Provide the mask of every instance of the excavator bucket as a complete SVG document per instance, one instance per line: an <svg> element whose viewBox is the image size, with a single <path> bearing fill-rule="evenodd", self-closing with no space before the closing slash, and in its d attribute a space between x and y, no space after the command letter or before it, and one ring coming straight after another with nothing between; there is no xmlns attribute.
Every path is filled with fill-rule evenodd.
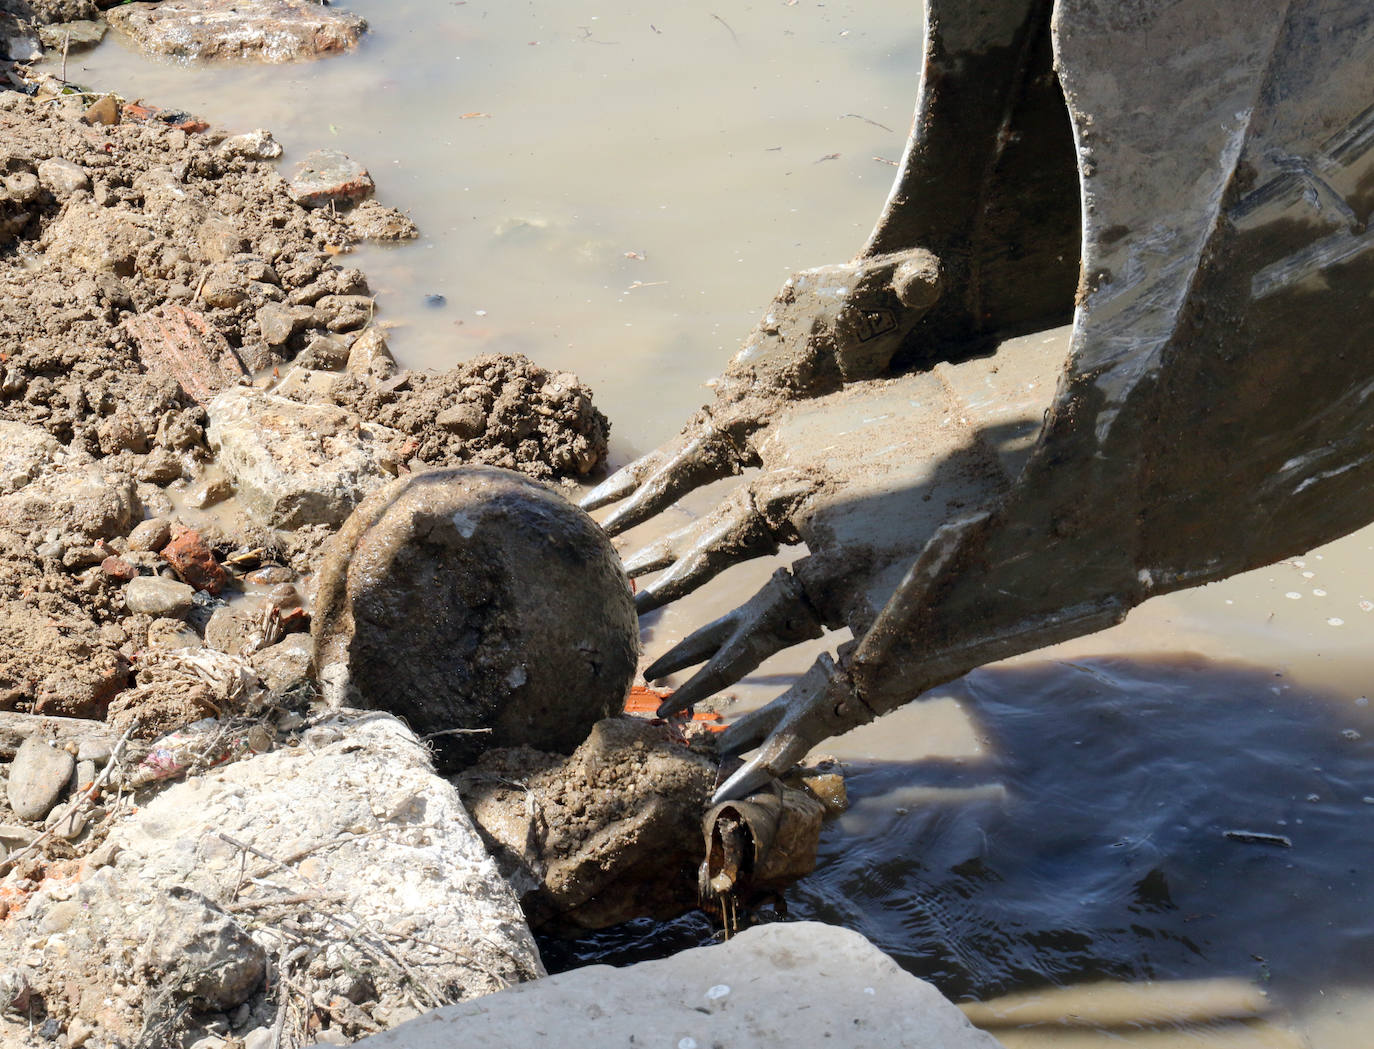
<svg viewBox="0 0 1374 1049"><path fill-rule="evenodd" d="M735 798L783 771L823 738L867 721L976 666L1117 623L1139 601L1295 555L1374 521L1374 231L1374 9L1362 0L1007 0L981 4L927 0L922 74L913 132L888 202L866 246L853 261L793 276L717 384L717 396L672 443L612 476L585 503L621 503L603 522L612 533L650 516L697 485L759 467L714 513L627 560L633 574L664 569L639 592L641 612L681 595L732 563L802 539L810 553L735 612L695 632L647 670L650 677L704 663L673 699L685 706L736 680L774 652L829 627L849 626L856 640L816 664L791 690L726 731L727 751L761 750L717 795Z"/></svg>

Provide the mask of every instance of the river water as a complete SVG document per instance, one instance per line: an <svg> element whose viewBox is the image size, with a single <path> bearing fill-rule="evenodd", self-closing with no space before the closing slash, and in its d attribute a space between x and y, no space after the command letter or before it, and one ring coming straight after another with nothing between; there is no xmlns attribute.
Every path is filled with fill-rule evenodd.
<svg viewBox="0 0 1374 1049"><path fill-rule="evenodd" d="M825 831L820 868L791 894L791 914L845 923L969 1007L1006 1045L1365 1048L1374 1011L1374 940L1368 875L1374 863L1370 654L1374 633L1374 531L1366 530L1308 555L1209 587L1148 601L1116 629L976 672L827 748L847 762L852 808ZM190 68L136 56L115 39L68 61L70 79L191 111L234 130L270 127L287 149L283 170L313 148L340 148L371 168L383 201L408 211L425 233L418 243L359 251L404 365L437 368L480 352L522 351L546 366L578 372L614 424L612 451L617 464L671 437L789 271L852 256L882 205L910 121L920 39L916 7L796 1L650 7L629 2L349 0L373 27L356 54L300 67ZM773 560L733 568L700 593L644 620L649 656L751 594L777 564ZM706 933L698 919L663 928L633 927L602 936L552 960L628 960L672 937L691 943ZM733 691L742 709L779 692L833 637L775 657ZM710 491L626 538L627 550L711 505Z"/></svg>

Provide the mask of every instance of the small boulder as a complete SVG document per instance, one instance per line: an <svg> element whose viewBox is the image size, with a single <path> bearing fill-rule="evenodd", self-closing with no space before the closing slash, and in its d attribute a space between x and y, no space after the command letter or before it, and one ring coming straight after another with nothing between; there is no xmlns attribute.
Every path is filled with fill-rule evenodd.
<svg viewBox="0 0 1374 1049"><path fill-rule="evenodd" d="M227 580L227 574L199 533L191 529L174 530L171 541L162 548L161 555L183 580L193 588L215 594L219 594Z"/></svg>
<svg viewBox="0 0 1374 1049"><path fill-rule="evenodd" d="M289 190L291 197L299 204L310 209L329 205L346 206L355 204L371 196L375 189L375 184L366 169L341 151L333 150L317 150L307 155L298 167L290 183Z"/></svg>
<svg viewBox="0 0 1374 1049"><path fill-rule="evenodd" d="M65 793L75 766L75 758L64 749L51 745L48 740L32 735L20 745L10 766L7 790L9 804L16 815L25 820L39 820L45 818Z"/></svg>
<svg viewBox="0 0 1374 1049"><path fill-rule="evenodd" d="M158 552L171 540L171 523L166 517L154 517L139 523L128 535L128 546L130 551L143 552Z"/></svg>
<svg viewBox="0 0 1374 1049"><path fill-rule="evenodd" d="M181 618L191 610L195 592L192 587L184 583L158 576L140 576L128 582L124 590L126 607L131 612L158 617Z"/></svg>
<svg viewBox="0 0 1374 1049"><path fill-rule="evenodd" d="M470 467L428 471L398 479L367 498L331 541L317 576L313 622L318 676L330 703L386 709L402 716L421 734L435 733L436 760L444 770L464 767L487 747L525 745L566 754L580 744L597 721L621 710L638 658L638 629L628 582L607 536L593 520L558 494L520 474L494 468ZM454 729L490 730L471 734L450 733Z"/></svg>
<svg viewBox="0 0 1374 1049"><path fill-rule="evenodd" d="M383 381L391 377L396 369L396 362L390 351L384 334L375 327L366 330L359 334L350 348L345 367L348 373L378 381Z"/></svg>
<svg viewBox="0 0 1374 1049"><path fill-rule="evenodd" d="M313 313L314 323L336 333L355 330L366 326L376 314L376 301L365 295L326 295L317 301Z"/></svg>
<svg viewBox="0 0 1374 1049"><path fill-rule="evenodd" d="M222 467L233 480L246 509L261 522L275 527L294 528L312 524L338 525L363 497L392 477L383 464L392 460L391 449L403 443L403 437L391 429L362 421L356 416L336 406L300 403L248 388L226 390L209 405L208 439Z"/></svg>
<svg viewBox="0 0 1374 1049"><path fill-rule="evenodd" d="M270 346L283 346L295 335L304 329L314 319L314 310L308 306L292 306L268 301L257 311L256 318L264 341Z"/></svg>

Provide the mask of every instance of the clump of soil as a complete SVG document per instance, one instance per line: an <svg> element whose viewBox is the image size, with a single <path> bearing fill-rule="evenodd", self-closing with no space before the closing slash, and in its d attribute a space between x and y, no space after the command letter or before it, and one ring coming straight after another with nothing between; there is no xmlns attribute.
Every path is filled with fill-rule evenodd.
<svg viewBox="0 0 1374 1049"><path fill-rule="evenodd" d="M346 354L377 311L364 274L335 261L365 230L382 228L394 210L370 200L357 221L348 209L303 207L274 166L254 154L270 155L270 134L229 137L181 114L110 101L118 124L88 123L89 96L62 95L40 98L0 91L0 422L31 428L5 433L0 542L0 708L101 717L111 696L131 683L129 668L147 641L147 621L124 608L123 587L130 575L173 572L154 550L130 550L129 533L147 517L176 517L231 494L205 490L214 473L202 384L283 366L309 345L327 342ZM362 418L381 420L409 437L409 468L465 462L496 463L546 479L585 473L605 455L607 423L575 376L550 374L520 357L480 358L438 376L407 372L399 383L375 372L336 376L335 401ZM308 571L329 528L271 529L230 511L196 522L215 558L257 551L256 565L278 562ZM13 468L9 450L19 438L38 450ZM65 17L92 13L67 3L48 13ZM38 428L58 442L44 451Z"/></svg>
<svg viewBox="0 0 1374 1049"><path fill-rule="evenodd" d="M673 918L696 905L698 868L701 856L700 822L716 780L717 764L712 757L682 745L665 725L624 717L602 720L571 757L543 754L526 747L489 750L473 767L455 778L461 796L506 876L522 894L521 903L532 926L559 933L601 928L639 916Z"/></svg>
<svg viewBox="0 0 1374 1049"><path fill-rule="evenodd" d="M357 375L340 376L326 391L313 396L348 408L363 417L414 437L414 458L427 466L453 466L471 463L514 469L539 478L586 475L605 459L610 425L605 416L592 405L591 391L570 373L552 373L519 355L482 355L441 373L411 372L380 385Z"/></svg>

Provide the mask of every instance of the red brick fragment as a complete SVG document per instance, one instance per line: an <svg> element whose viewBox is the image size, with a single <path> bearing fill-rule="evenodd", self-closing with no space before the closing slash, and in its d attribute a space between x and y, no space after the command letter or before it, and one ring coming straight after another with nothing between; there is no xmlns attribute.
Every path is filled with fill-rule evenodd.
<svg viewBox="0 0 1374 1049"><path fill-rule="evenodd" d="M124 323L137 345L140 360L150 372L162 372L175 378L187 396L203 405L228 386L237 385L248 373L224 337L202 314L174 304L164 304L150 311L128 318Z"/></svg>
<svg viewBox="0 0 1374 1049"><path fill-rule="evenodd" d="M108 577L117 580L126 582L136 577L138 572L134 566L117 555L105 557L101 563L102 572Z"/></svg>
<svg viewBox="0 0 1374 1049"><path fill-rule="evenodd" d="M175 533L171 541L160 551L161 555L172 567L184 582L196 589L218 595L227 580L227 574L199 533L191 529L182 529Z"/></svg>

